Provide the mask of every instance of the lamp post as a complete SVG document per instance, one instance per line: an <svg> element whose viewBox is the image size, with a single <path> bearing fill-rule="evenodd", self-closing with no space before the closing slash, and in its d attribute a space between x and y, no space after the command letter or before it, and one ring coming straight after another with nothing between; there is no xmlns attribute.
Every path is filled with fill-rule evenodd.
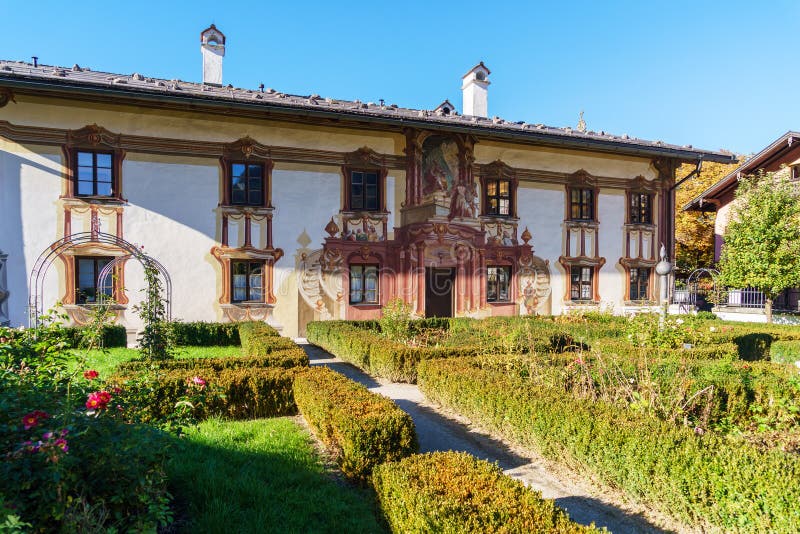
<svg viewBox="0 0 800 534"><path fill-rule="evenodd" d="M667 313L668 307L668 280L673 268L672 264L667 259L665 245L662 242L660 250L660 260L655 267L655 271L660 277L661 308L660 312L662 325Z"/></svg>

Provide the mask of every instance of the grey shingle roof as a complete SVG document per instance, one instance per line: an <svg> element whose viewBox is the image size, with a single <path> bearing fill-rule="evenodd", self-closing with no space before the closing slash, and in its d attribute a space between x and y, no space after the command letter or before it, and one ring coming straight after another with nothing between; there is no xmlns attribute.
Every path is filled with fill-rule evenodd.
<svg viewBox="0 0 800 534"><path fill-rule="evenodd" d="M598 131L582 132L570 127L561 128L519 121L515 122L496 117L488 118L461 115L456 112L445 115L432 110L411 109L397 106L327 98L316 95L293 95L270 89L259 90L237 88L230 85L221 87L173 79L169 80L149 77L138 73L128 75L95 71L75 65L70 68L4 60L0 60L0 85L30 89L55 89L79 92L100 92L144 98L189 99L198 103L261 106L266 110L306 111L312 114L340 115L351 118L464 131L482 135L511 136L545 144L557 144L579 149L609 151L678 158L687 161L701 159L729 162L734 161L734 156L729 153L694 149L691 145L681 146L667 144L662 141L650 141Z"/></svg>

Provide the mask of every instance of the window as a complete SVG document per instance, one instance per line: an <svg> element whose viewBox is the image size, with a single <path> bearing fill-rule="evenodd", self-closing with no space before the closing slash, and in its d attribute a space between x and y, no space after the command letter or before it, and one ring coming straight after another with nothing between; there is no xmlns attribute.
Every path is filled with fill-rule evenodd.
<svg viewBox="0 0 800 534"><path fill-rule="evenodd" d="M570 189L570 219L575 220L594 220L594 189Z"/></svg>
<svg viewBox="0 0 800 534"><path fill-rule="evenodd" d="M113 154L101 152L83 151L77 151L75 172L76 182L76 196L96 196L109 197L114 195Z"/></svg>
<svg viewBox="0 0 800 534"><path fill-rule="evenodd" d="M511 184L509 180L494 179L486 180L486 214L497 216L510 216L512 213L511 200Z"/></svg>
<svg viewBox="0 0 800 534"><path fill-rule="evenodd" d="M236 205L261 206L264 205L264 167L262 164L230 163L230 182L231 204Z"/></svg>
<svg viewBox="0 0 800 534"><path fill-rule="evenodd" d="M630 285L629 300L636 301L648 300L648 290L650 274L650 268L630 268Z"/></svg>
<svg viewBox="0 0 800 534"><path fill-rule="evenodd" d="M98 288L98 277L105 266L109 264L113 259L109 257L75 257L75 276L76 280L75 289L75 300L76 304L92 304L97 302L100 295L104 295L110 299L113 295L113 278L111 274L106 278L103 287Z"/></svg>
<svg viewBox="0 0 800 534"><path fill-rule="evenodd" d="M350 304L378 304L378 267L374 265L350 265Z"/></svg>
<svg viewBox="0 0 800 534"><path fill-rule="evenodd" d="M651 224L652 222L651 195L646 193L631 193L630 195L629 218L631 223L640 224Z"/></svg>
<svg viewBox="0 0 800 534"><path fill-rule="evenodd" d="M570 299L574 301L591 301L593 296L592 286L593 268L589 267L572 267L571 272Z"/></svg>
<svg viewBox="0 0 800 534"><path fill-rule="evenodd" d="M264 302L263 283L264 262L258 261L232 261L232 302Z"/></svg>
<svg viewBox="0 0 800 534"><path fill-rule="evenodd" d="M487 302L506 302L510 301L510 291L509 293L511 274L511 267L487 267Z"/></svg>
<svg viewBox="0 0 800 534"><path fill-rule="evenodd" d="M350 209L354 211L378 211L380 207L379 182L379 175L377 171L366 172L364 171L352 171L350 178Z"/></svg>

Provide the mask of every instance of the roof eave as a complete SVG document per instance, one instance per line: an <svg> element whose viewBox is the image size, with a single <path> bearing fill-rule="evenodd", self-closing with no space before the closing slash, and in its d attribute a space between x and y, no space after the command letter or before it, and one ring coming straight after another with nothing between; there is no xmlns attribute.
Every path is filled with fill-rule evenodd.
<svg viewBox="0 0 800 534"><path fill-rule="evenodd" d="M11 88L34 91L38 94L45 94L77 96L112 97L118 102L122 99L168 103L168 104L219 110L246 110L292 116L333 118L340 120L344 118L356 122L366 122L387 126L403 126L476 135L487 138L520 141L535 145L629 155L643 157L664 157L686 162L694 162L701 160L728 163L736 162L735 156L715 152L668 147L650 147L613 140L581 137L560 136L551 132L501 130L480 124L468 125L442 123L403 117L388 117L358 113L351 110L330 110L275 105L269 102L254 103L206 98L195 95L177 95L173 93L161 93L124 87L108 87L84 84L73 84L66 81L55 83L51 80L1 77L0 84Z"/></svg>

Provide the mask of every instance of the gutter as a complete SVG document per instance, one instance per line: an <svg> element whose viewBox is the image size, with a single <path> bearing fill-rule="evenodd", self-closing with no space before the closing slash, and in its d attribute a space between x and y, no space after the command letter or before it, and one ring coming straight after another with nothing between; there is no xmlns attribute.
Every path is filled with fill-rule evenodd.
<svg viewBox="0 0 800 534"><path fill-rule="evenodd" d="M620 141L567 136L530 130L518 132L498 129L478 124L470 125L446 124L403 117L386 117L342 111L315 110L285 106L277 106L268 102L255 103L206 99L196 95L188 96L110 88L40 80L5 78L0 75L0 84L13 88L32 91L35 96L46 94L75 98L85 100L101 99L105 102L114 99L118 103L140 100L178 106L195 110L199 108L211 109L226 115L237 110L256 111L258 115L276 114L307 118L327 118L337 121L345 120L371 123L386 127L410 127L483 136L487 138L509 140L542 146L622 154L643 157L665 157L685 161L694 161L699 158L724 163L735 162L735 156L716 153L670 148L644 147Z"/></svg>

